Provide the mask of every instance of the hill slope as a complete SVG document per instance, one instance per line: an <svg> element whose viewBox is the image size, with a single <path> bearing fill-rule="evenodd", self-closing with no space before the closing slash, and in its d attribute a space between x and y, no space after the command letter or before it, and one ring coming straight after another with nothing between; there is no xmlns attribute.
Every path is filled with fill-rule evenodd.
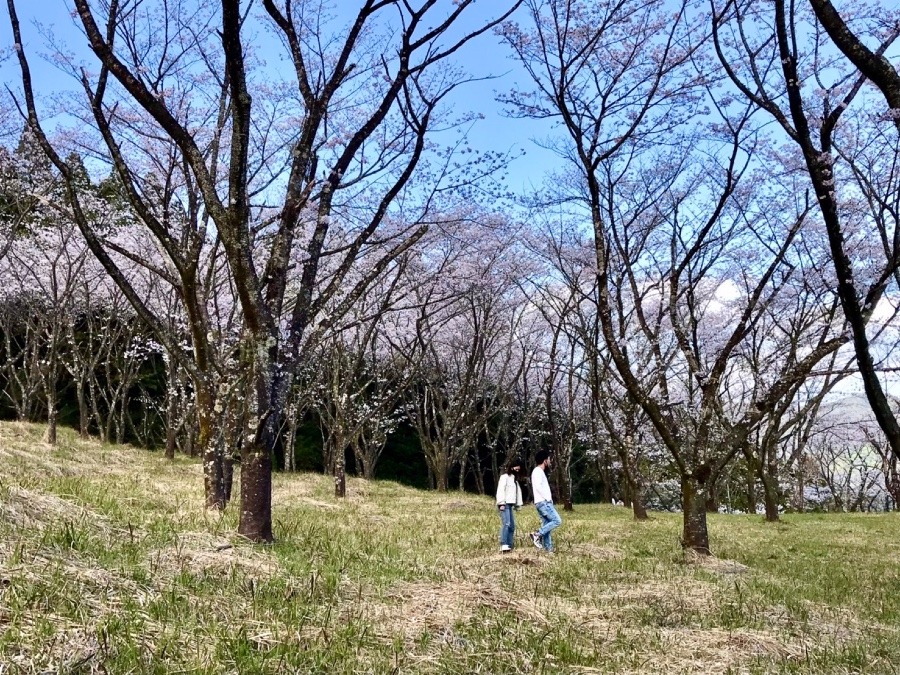
<svg viewBox="0 0 900 675"><path fill-rule="evenodd" d="M203 512L200 465L183 459L168 463L156 453L80 440L64 429L58 449L42 443L40 426L0 422L0 673L105 672L537 673L894 672L900 662L900 518L896 515L790 516L774 527L753 516L712 516L710 524L716 559L686 565L677 543L681 517L661 513L647 523L634 523L624 508L585 506L563 516L556 556L542 555L523 536L538 520L528 505L518 514L518 551L502 557L496 552L498 520L490 499L457 493L442 495L351 479L347 502L333 500L331 481L319 475L278 475L275 482L276 545L254 548L235 537L235 506L221 516Z"/></svg>

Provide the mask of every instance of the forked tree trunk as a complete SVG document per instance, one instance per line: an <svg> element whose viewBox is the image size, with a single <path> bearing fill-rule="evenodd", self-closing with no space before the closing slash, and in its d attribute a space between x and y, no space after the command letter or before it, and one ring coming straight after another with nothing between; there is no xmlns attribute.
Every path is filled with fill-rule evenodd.
<svg viewBox="0 0 900 675"><path fill-rule="evenodd" d="M710 555L709 536L708 532L706 503L707 497L706 486L698 481L694 476L682 477L683 534L681 539L682 547L686 550L691 550L702 555Z"/></svg>

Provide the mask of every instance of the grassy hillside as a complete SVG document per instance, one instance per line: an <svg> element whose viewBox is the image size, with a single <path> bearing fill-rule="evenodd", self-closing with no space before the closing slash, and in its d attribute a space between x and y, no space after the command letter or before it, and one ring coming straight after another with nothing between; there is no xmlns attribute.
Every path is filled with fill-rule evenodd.
<svg viewBox="0 0 900 675"><path fill-rule="evenodd" d="M56 450L41 442L41 426L0 423L0 673L473 673L604 673L900 672L900 515L789 516L775 527L751 516L711 517L715 560L686 563L678 545L679 515L657 513L649 523L634 523L625 508L586 506L564 515L555 557L540 554L523 537L537 520L532 507L519 513L519 550L503 558L496 552L499 521L489 499L456 493L440 495L389 484L350 480L347 502L333 500L331 481L319 475L278 475L275 482L276 545L250 546L235 537L235 506L221 517L203 513L200 465L128 448L83 441L64 430Z"/></svg>

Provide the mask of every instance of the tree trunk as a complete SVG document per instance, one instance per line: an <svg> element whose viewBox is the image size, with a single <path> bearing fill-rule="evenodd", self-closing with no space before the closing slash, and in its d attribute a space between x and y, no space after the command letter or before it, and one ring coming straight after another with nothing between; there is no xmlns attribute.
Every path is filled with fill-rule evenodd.
<svg viewBox="0 0 900 675"><path fill-rule="evenodd" d="M765 514L765 520L768 522L778 522L780 518L778 507L777 489L766 485L764 494Z"/></svg>
<svg viewBox="0 0 900 675"><path fill-rule="evenodd" d="M900 510L900 472L898 472L896 457L891 457L892 461L889 474L889 478L887 482L887 489L893 501L893 510Z"/></svg>
<svg viewBox="0 0 900 675"><path fill-rule="evenodd" d="M624 444L620 448L620 459L625 481L625 486L633 512L634 519L640 521L648 520L648 516L644 502L644 486L634 459L635 454L634 447L634 433L628 432L625 436Z"/></svg>
<svg viewBox="0 0 900 675"><path fill-rule="evenodd" d="M693 476L682 477L683 532L681 542L684 549L689 549L701 555L710 555L709 538L707 523L707 515L706 504L707 498L706 487Z"/></svg>
<svg viewBox="0 0 900 675"><path fill-rule="evenodd" d="M571 512L574 510L573 502L571 494L571 490L565 490L563 496L563 507L564 511Z"/></svg>
<svg viewBox="0 0 900 675"><path fill-rule="evenodd" d="M170 359L168 365L166 418L166 435L165 458L174 461L176 448L176 439L178 412L177 398L175 394L177 383L175 365L174 361Z"/></svg>
<svg viewBox="0 0 900 675"><path fill-rule="evenodd" d="M462 452L460 460L459 467L458 490L463 493L465 487L465 479L468 468L468 452Z"/></svg>
<svg viewBox="0 0 900 675"><path fill-rule="evenodd" d="M427 462L430 470L433 475L433 483L437 492L447 492L449 488L449 464L443 454L442 450L438 449L433 455L431 460Z"/></svg>
<svg viewBox="0 0 900 675"><path fill-rule="evenodd" d="M109 400L110 407L107 413L107 417L105 423L105 429L104 436L107 442L113 442L114 434L114 423L116 419L116 412L115 407L116 403L116 399L114 395L110 395Z"/></svg>
<svg viewBox="0 0 900 675"><path fill-rule="evenodd" d="M123 385L123 390L120 402L119 413L116 425L116 432L117 444L123 444L125 440L126 419L128 411L128 406L129 398L128 393L130 386L128 385Z"/></svg>
<svg viewBox="0 0 900 675"><path fill-rule="evenodd" d="M284 451L284 469L287 473L296 471L296 440L299 423L300 412L294 396L287 408L287 433L283 443Z"/></svg>
<svg viewBox="0 0 900 675"><path fill-rule="evenodd" d="M209 442L203 454L203 485L206 492L206 508L221 512L225 507L226 498L225 494L225 480L224 463L217 443Z"/></svg>
<svg viewBox="0 0 900 675"><path fill-rule="evenodd" d="M223 490L226 503L231 501L233 489L234 461L234 455L227 447L223 459Z"/></svg>
<svg viewBox="0 0 900 675"><path fill-rule="evenodd" d="M241 445L241 477L240 512L238 533L254 543L270 543L274 540L272 528L272 457L283 419L281 412L291 382L286 380L280 384L286 389L279 396L275 390L279 383L273 381L269 365L271 356L266 339L251 341L245 344L244 359L253 373L252 380L254 384L245 402L244 415L244 433Z"/></svg>
<svg viewBox="0 0 900 675"><path fill-rule="evenodd" d="M746 497L748 512L751 513L756 513L757 496L756 491L756 473L754 464L753 464L748 457L747 461L746 480Z"/></svg>
<svg viewBox="0 0 900 675"><path fill-rule="evenodd" d="M223 445L219 440L214 432L214 422L218 416L213 398L203 386L198 386L196 398L197 430L196 444L202 454L206 508L220 511L224 509L226 502L224 480Z"/></svg>
<svg viewBox="0 0 900 675"><path fill-rule="evenodd" d="M334 469L333 473L335 489L335 497L340 498L346 498L346 469L345 448L339 450L335 450Z"/></svg>
<svg viewBox="0 0 900 675"><path fill-rule="evenodd" d="M485 495L486 493L483 473L477 445L473 447L474 475L476 483L476 487L478 494Z"/></svg>
<svg viewBox="0 0 900 675"><path fill-rule="evenodd" d="M234 398L228 403L225 413L224 427L222 431L223 445L222 453L223 471L223 489L226 502L230 502L233 491L234 460L238 453L239 446L242 441L243 415L243 409L238 399Z"/></svg>
<svg viewBox="0 0 900 675"><path fill-rule="evenodd" d="M367 449L365 449L359 453L360 466L361 464L364 479L370 481L375 479L375 462L370 460L370 456Z"/></svg>
<svg viewBox="0 0 900 675"><path fill-rule="evenodd" d="M96 422L101 442L106 443L108 438L105 432L105 428L100 414L98 402L98 394L93 375L89 383L90 403L93 417Z"/></svg>
<svg viewBox="0 0 900 675"><path fill-rule="evenodd" d="M272 469L270 447L265 434L244 444L242 448L241 477L241 507L238 533L255 543L269 543L273 541L271 517Z"/></svg>
<svg viewBox="0 0 900 675"><path fill-rule="evenodd" d="M648 520L648 516L644 500L644 492L643 487L634 477L630 470L626 476L626 482L634 518L635 520L640 521Z"/></svg>
<svg viewBox="0 0 900 675"><path fill-rule="evenodd" d="M634 519L638 521L645 521L649 519L647 511L643 501L643 495L639 498L632 498L632 507Z"/></svg>
<svg viewBox="0 0 900 675"><path fill-rule="evenodd" d="M762 482L764 490L765 520L768 522L778 522L780 518L778 509L779 499L779 494L777 477L773 474L764 471L760 464L759 471L759 476Z"/></svg>
<svg viewBox="0 0 900 675"><path fill-rule="evenodd" d="M720 502L718 492L718 484L713 483L707 485L706 490L705 508L708 513L718 513Z"/></svg>
<svg viewBox="0 0 900 675"><path fill-rule="evenodd" d="M571 482L569 479L569 469L567 464L571 457L571 446L569 452L564 455L561 451L562 445L553 447L553 455L555 463L552 467L551 478L555 495L558 502L562 503L564 511L573 512L573 507L571 491ZM566 456L566 465L558 458ZM611 504L611 497L609 501Z"/></svg>
<svg viewBox="0 0 900 675"><path fill-rule="evenodd" d="M613 499L612 473L611 460L608 446L604 445L601 451L601 472L603 488L602 500L604 503L611 504Z"/></svg>
<svg viewBox="0 0 900 675"><path fill-rule="evenodd" d="M858 372L863 381L865 393L877 422L884 434L895 457L900 458L900 427L882 383L866 332L866 326L871 316L871 311L896 269L896 260L890 255L882 277L885 281L877 295L873 292L875 288L857 290L853 267L845 248L845 235L842 229L834 188L834 174L830 164L824 164L810 138L801 136L799 141L804 153L827 230L832 262L836 273L838 293L846 319L851 328ZM850 30L842 17L829 0L811 0L811 5L820 23L838 48L882 94L891 112L896 112L900 103L900 76L887 58L880 53L873 52ZM801 107L795 104L791 107L796 129L800 129ZM789 88L788 93L800 98L799 85L793 91ZM900 133L900 118L894 117L894 124ZM820 141L825 151L830 149L825 144L830 138Z"/></svg>
<svg viewBox="0 0 900 675"><path fill-rule="evenodd" d="M500 472L498 464L497 449L494 445L491 448L491 469L493 481L493 485L496 487L499 481ZM504 463L505 466L505 460Z"/></svg>
<svg viewBox="0 0 900 675"><path fill-rule="evenodd" d="M199 421L199 430L197 442L203 454L204 484L206 503L206 508L220 511L225 508L226 501L224 481L224 467L222 445L217 440L212 432L212 421L208 413L198 411Z"/></svg>
<svg viewBox="0 0 900 675"><path fill-rule="evenodd" d="M89 438L90 412L87 406L84 381L80 377L76 387L77 397L77 401L79 409L79 434L81 438Z"/></svg>
<svg viewBox="0 0 900 675"><path fill-rule="evenodd" d="M45 442L51 445L57 445L58 410L55 383L47 388L47 410L48 414L47 427L44 437Z"/></svg>

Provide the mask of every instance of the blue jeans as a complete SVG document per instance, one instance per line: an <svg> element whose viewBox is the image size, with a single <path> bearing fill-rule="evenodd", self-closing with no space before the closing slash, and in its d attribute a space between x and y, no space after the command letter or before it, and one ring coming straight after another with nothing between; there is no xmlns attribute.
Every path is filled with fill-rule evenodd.
<svg viewBox="0 0 900 675"><path fill-rule="evenodd" d="M537 532L540 536L544 548L549 551L553 550L551 531L560 526L562 521L553 504L549 501L544 501L535 505L539 516L543 524Z"/></svg>
<svg viewBox="0 0 900 675"><path fill-rule="evenodd" d="M512 505L506 504L503 510L497 509L501 520L500 535L500 544L509 546L512 550L514 543L515 523Z"/></svg>

